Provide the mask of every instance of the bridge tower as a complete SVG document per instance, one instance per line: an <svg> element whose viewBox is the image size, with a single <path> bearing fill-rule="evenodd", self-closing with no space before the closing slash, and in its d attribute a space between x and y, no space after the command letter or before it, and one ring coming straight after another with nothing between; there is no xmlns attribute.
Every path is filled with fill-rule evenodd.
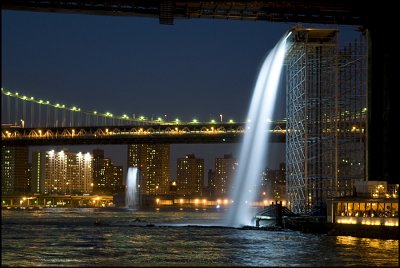
<svg viewBox="0 0 400 268"><path fill-rule="evenodd" d="M353 194L354 181L365 178L364 164L365 152L364 140L365 118L362 113L362 100L365 95L361 93L365 86L358 80L365 81L365 77L359 75L360 67L351 65L353 58L346 54L354 51L347 50L343 53L339 53L338 38L338 31L334 29L308 29L297 27L292 30L291 43L287 58L287 90L286 95L287 101L286 112L287 120L286 157L287 171L286 175L288 208L297 213L311 213L313 209L324 207L328 198L339 196L348 196Z"/></svg>

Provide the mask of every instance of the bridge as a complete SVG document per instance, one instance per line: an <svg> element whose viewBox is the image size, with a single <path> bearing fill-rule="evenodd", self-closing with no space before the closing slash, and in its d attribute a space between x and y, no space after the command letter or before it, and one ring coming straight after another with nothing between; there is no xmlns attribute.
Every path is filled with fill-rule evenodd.
<svg viewBox="0 0 400 268"><path fill-rule="evenodd" d="M142 126L113 126L107 127L53 128L40 129L34 128L2 127L2 144L7 146L50 145L103 144L135 144L162 143L166 144L177 143L238 143L245 132L245 123L225 124L208 124L200 123L198 124L189 124L169 125L165 124ZM275 142L284 143L286 134L284 122L271 122L270 138L270 142Z"/></svg>
<svg viewBox="0 0 400 268"><path fill-rule="evenodd" d="M90 1L77 0L69 1L25 0L2 0L2 9L37 11L42 12L55 12L88 14L122 16L137 16L158 17L161 24L174 24L174 18L190 19L194 18L217 19L256 20L263 20L281 22L295 22L318 23L362 25L368 21L370 15L367 4L359 5L355 2L342 0L332 1L309 0L305 1L297 1L293 0L289 1L272 0L266 1L189 1L150 1L146 0L138 1L121 0L115 1L106 0Z"/></svg>
<svg viewBox="0 0 400 268"><path fill-rule="evenodd" d="M86 111L74 106L56 103L15 92L2 89L2 144L9 146L50 145L103 144L165 143L232 143L239 142L247 127L251 127L251 122L242 122L238 123L231 119L226 122L213 120L206 122L201 122L195 119L189 122L184 122L178 119L171 121L166 121L159 117L154 119L143 116L133 117L126 114L116 115L110 112ZM285 143L286 133L285 128L286 124L285 120L266 122L270 129L265 130L270 132L270 142Z"/></svg>

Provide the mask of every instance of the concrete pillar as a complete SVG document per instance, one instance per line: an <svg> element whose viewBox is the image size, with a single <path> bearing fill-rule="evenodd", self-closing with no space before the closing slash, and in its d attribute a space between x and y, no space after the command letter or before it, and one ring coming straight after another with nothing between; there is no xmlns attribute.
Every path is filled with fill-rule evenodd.
<svg viewBox="0 0 400 268"><path fill-rule="evenodd" d="M395 166L396 157L392 157L398 154L399 150L395 135L395 129L399 121L399 117L395 117L395 103L396 99L394 93L398 88L395 84L395 71L399 69L395 65L395 41L392 39L395 32L390 23L387 24L380 19L376 19L369 22L367 27L368 49L368 56L367 107L368 111L367 128L367 153L366 157L367 169L367 179L380 181L385 180L390 184L396 183Z"/></svg>

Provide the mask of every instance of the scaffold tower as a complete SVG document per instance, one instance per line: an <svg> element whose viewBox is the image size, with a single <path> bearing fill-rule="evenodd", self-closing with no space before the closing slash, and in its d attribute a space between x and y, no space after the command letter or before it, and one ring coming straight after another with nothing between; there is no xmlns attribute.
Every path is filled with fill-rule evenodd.
<svg viewBox="0 0 400 268"><path fill-rule="evenodd" d="M338 92L336 100L337 105L336 118L337 125L336 132L336 151L337 189L337 196L352 196L354 193L354 181L367 180L366 171L366 133L367 111L366 95L367 89L367 73L366 40L365 36L361 36L340 49L338 57L338 86Z"/></svg>
<svg viewBox="0 0 400 268"><path fill-rule="evenodd" d="M314 29L294 27L290 37L291 45L286 59L287 73L286 111L287 121L286 148L287 178L287 204L289 209L296 213L309 214L315 209L325 207L327 199L338 196L352 196L354 180L364 179L364 127L362 113L362 88L366 86L359 82L366 79L360 75L361 66L352 55L357 49L348 49L343 52L339 50L338 39L338 29Z"/></svg>

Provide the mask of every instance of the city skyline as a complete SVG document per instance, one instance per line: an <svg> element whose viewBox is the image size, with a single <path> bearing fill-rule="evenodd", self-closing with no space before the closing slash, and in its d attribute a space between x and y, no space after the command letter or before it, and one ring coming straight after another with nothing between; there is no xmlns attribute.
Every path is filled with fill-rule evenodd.
<svg viewBox="0 0 400 268"><path fill-rule="evenodd" d="M2 193L6 195L52 194L71 195L121 195L128 183L123 176L123 168L114 164L111 158L106 157L103 149L95 149L91 152L81 152L65 150L42 150L31 152L32 160L28 161L28 147L2 147L2 158L5 165L2 169L4 180L2 180ZM204 171L204 159L198 158L192 153L176 160L177 172L176 177L173 181L165 180L168 169L162 163L169 158L168 154L169 150L168 146L160 145L130 145L129 152L130 166L139 168L140 194L144 196L152 196L157 195L161 196L176 195L188 198L198 198L225 199L229 198L228 193L233 187L233 177L239 163L232 155L226 154L222 157L215 158L215 168L206 175ZM260 174L255 187L260 186L255 191L260 193L261 201L266 202L265 199L282 198L272 193L273 184L279 183L285 189L284 169L285 163L280 163L280 170L265 169ZM171 190L171 185L176 186L175 190ZM13 174L19 174L16 180ZM274 175L277 171L281 175Z"/></svg>
<svg viewBox="0 0 400 268"><path fill-rule="evenodd" d="M65 150L72 153L93 154L97 151L103 151L103 157L109 159L112 165L117 166L123 166L123 172L126 176L127 168L128 168L126 164L122 164L114 159L119 159L111 152L113 151L105 149L102 147L116 146L120 147L124 147L127 145L105 145L101 146L93 145L89 145L87 146L54 146L49 149L45 149L45 146L30 146L29 155L28 159L26 160L29 164L33 162L33 155L39 152L48 152L53 151L57 152ZM215 164L219 159L223 159L226 155L230 155L233 159L237 159L236 155L229 152L221 155L216 155L210 154L201 156L191 152L182 155L170 152L169 160L170 164L169 173L169 181L176 181L177 170L177 166L179 159L183 159L190 155L194 155L197 159L201 159L206 160L206 158L211 160L206 166L204 163L204 183L207 184L207 172L211 170L215 171ZM277 168L270 167L266 165L264 169L277 170ZM172 158L171 155L177 156L176 158ZM283 162L283 161L279 163L279 168ZM171 170L171 165L175 167ZM182 146L188 146L187 144ZM128 149L127 152L128 155Z"/></svg>
<svg viewBox="0 0 400 268"><path fill-rule="evenodd" d="M218 149L216 150L214 144L202 144L201 146L197 144L172 144L171 146L169 163L170 175L170 180L176 180L176 165L178 158L181 158L188 154L194 154L198 157L204 159L205 163L205 174L211 169L215 170L215 159L220 158L227 154L230 154L237 158L239 154L238 149L240 147L234 148L236 144L218 144ZM82 151L82 153L87 152L91 152L97 149L103 149L105 152L105 156L113 160L113 164L123 166L124 177L126 175L128 166L127 165L127 156L128 152L127 145L79 145L74 146L30 146L30 158L32 152L40 150L60 150L64 148L76 152ZM272 155L267 162L265 168L278 169L280 163L285 162L284 154L280 154ZM270 143L271 151L277 151L282 149L282 145L277 143Z"/></svg>

